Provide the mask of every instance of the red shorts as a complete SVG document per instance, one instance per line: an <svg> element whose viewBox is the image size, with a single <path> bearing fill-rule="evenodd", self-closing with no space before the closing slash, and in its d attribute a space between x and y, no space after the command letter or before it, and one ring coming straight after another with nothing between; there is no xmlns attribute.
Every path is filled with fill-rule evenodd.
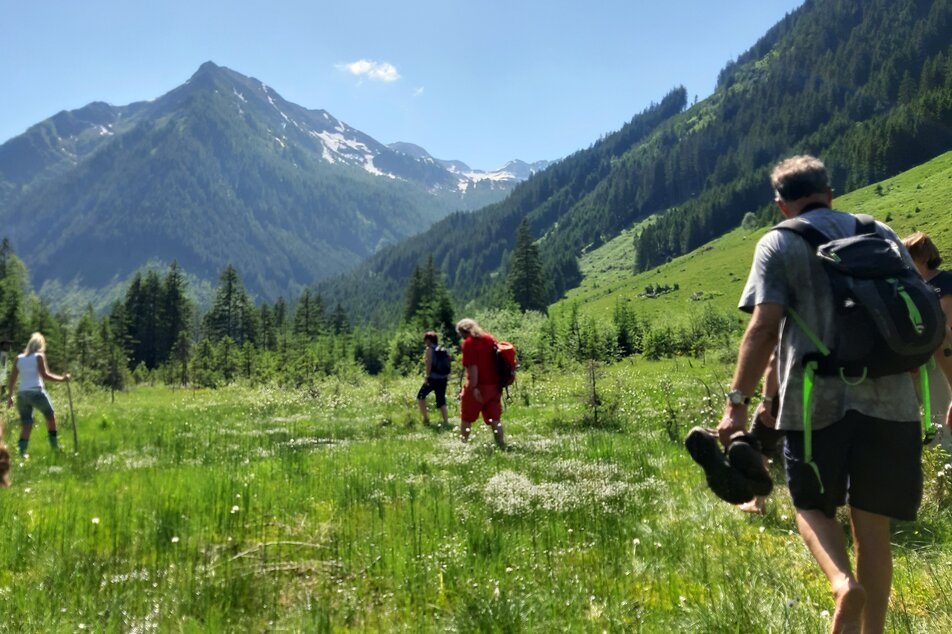
<svg viewBox="0 0 952 634"><path fill-rule="evenodd" d="M493 384L483 384L478 386L483 402L476 401L469 386L464 388L461 398L461 420L466 423L475 422L481 413L486 424L492 421L500 421L502 412L501 395L498 386Z"/></svg>

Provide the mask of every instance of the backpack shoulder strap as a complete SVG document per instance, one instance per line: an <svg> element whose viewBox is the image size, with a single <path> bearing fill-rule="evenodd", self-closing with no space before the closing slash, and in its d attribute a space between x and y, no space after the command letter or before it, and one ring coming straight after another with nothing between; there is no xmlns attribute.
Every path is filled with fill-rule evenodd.
<svg viewBox="0 0 952 634"><path fill-rule="evenodd" d="M800 236L810 244L815 249L828 242L827 236L810 224L798 218L792 218L775 225L774 229L790 231Z"/></svg>
<svg viewBox="0 0 952 634"><path fill-rule="evenodd" d="M856 235L861 235L865 234L874 235L876 232L876 221L872 216L865 214L854 214L857 229L856 230Z"/></svg>

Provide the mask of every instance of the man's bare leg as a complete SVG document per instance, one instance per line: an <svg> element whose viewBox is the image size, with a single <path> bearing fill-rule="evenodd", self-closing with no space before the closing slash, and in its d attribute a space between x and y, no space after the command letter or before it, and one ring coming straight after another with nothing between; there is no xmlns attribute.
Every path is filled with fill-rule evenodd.
<svg viewBox="0 0 952 634"><path fill-rule="evenodd" d="M866 601L862 616L862 634L881 634L884 630L892 577L892 557L890 539L890 519L885 516L850 507L856 565L857 579L866 593Z"/></svg>
<svg viewBox="0 0 952 634"><path fill-rule="evenodd" d="M466 422L461 419L460 424L460 437L463 443L468 442L473 422Z"/></svg>
<svg viewBox="0 0 952 634"><path fill-rule="evenodd" d="M418 399L418 405L422 419L423 425L428 426L429 424L427 405L425 399Z"/></svg>
<svg viewBox="0 0 952 634"><path fill-rule="evenodd" d="M851 571L844 533L838 523L817 510L808 510L796 509L796 516L799 532L830 584L836 604L831 630L832 634L860 634L866 596L865 590Z"/></svg>
<svg viewBox="0 0 952 634"><path fill-rule="evenodd" d="M505 449L506 447L502 424L500 420L492 420L488 422L493 431L494 439L497 446L501 449Z"/></svg>

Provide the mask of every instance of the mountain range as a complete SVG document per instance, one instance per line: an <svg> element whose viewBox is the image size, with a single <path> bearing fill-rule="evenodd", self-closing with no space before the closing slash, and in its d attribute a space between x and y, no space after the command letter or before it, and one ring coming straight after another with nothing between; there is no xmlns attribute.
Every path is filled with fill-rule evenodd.
<svg viewBox="0 0 952 634"><path fill-rule="evenodd" d="M330 303L340 302L350 313L388 320L414 270L432 259L461 305L505 304L509 299L506 283L519 224L526 219L537 242L551 302L581 281L578 257L631 230L635 244L633 260L624 264L633 272L648 270L695 249L741 224L764 225L777 220L768 180L770 169L780 159L803 152L820 156L830 168L836 192L845 193L896 174L952 149L952 0L810 0L783 18L737 59L729 61L720 73L712 96L690 103L686 89L678 86L620 128L519 184L507 198L478 211L453 213L422 233L378 252L347 275L322 281L317 288Z"/></svg>
<svg viewBox="0 0 952 634"><path fill-rule="evenodd" d="M85 290L99 292L119 284L144 265L175 261L194 278L213 281L228 263L237 266L251 292L266 299L295 295L300 288L350 268L374 252L422 230L454 210L474 209L504 198L514 185L548 164L514 161L494 172L474 170L459 161L440 161L410 142L385 145L322 110L311 110L287 101L261 81L207 61L187 82L157 99L118 107L97 101L77 110L60 112L0 146L0 226L30 270L34 283L49 300Z"/></svg>

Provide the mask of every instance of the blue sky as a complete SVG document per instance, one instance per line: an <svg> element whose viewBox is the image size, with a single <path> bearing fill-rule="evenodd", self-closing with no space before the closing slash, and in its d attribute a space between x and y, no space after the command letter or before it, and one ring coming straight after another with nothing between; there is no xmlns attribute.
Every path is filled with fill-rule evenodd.
<svg viewBox="0 0 952 634"><path fill-rule="evenodd" d="M718 71L803 0L729 0L605 1L524 0L468 2L453 0L326 1L164 0L160 2L121 2L113 0L34 2L0 0L0 144L62 109L75 109L97 99L118 105L157 97L185 81L202 63L209 60L265 82L285 98L311 109L322 109L382 142L407 141L421 145L437 158L462 160L477 169L492 169L515 157L530 161L563 157L612 131L679 84L702 99L712 92Z"/></svg>

